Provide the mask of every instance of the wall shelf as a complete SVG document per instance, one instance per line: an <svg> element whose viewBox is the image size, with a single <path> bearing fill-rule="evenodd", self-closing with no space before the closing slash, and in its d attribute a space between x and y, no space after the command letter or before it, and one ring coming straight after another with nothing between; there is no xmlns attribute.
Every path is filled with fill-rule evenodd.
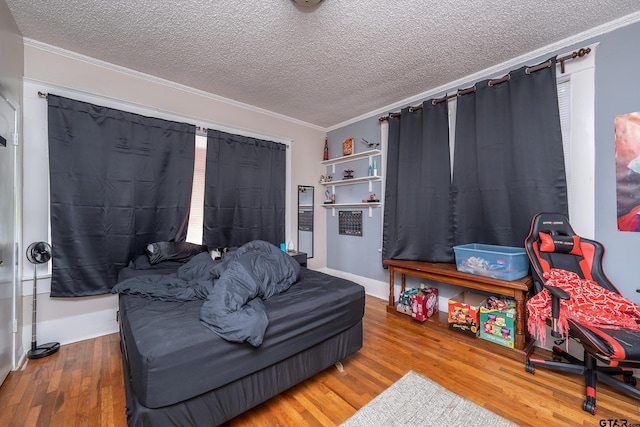
<svg viewBox="0 0 640 427"><path fill-rule="evenodd" d="M326 166L338 164L352 161L368 157L371 157L381 155L381 150L376 149L374 150L370 150L353 154L348 156L344 156L328 160L322 161L321 163Z"/></svg>
<svg viewBox="0 0 640 427"><path fill-rule="evenodd" d="M341 203L323 204L322 206L325 208L332 208L332 216L335 216L335 208L358 208L367 207L369 210L369 217L372 217L372 209L381 207L382 203L380 202L366 202L362 203Z"/></svg>
<svg viewBox="0 0 640 427"><path fill-rule="evenodd" d="M349 162L361 160L368 160L369 169L374 165L374 157L381 156L383 151L374 149L328 160L322 161L322 165L331 169L331 174L335 176L336 170L336 165ZM325 187L331 187L331 194L335 195L336 191L336 187L349 185L368 184L368 190L370 194L373 190L373 183L382 181L382 175L376 175L370 176L366 175L348 179L340 179L319 183ZM373 215L373 208L378 208L382 206L381 202L354 202L350 203L342 203L324 204L321 206L332 209L332 216L336 215L335 208L368 208L368 215L371 219Z"/></svg>
<svg viewBox="0 0 640 427"><path fill-rule="evenodd" d="M359 177L355 178L338 180L320 183L321 185L326 186L334 186L347 185L351 185L364 182L370 182L382 180L382 176L365 176L363 177Z"/></svg>

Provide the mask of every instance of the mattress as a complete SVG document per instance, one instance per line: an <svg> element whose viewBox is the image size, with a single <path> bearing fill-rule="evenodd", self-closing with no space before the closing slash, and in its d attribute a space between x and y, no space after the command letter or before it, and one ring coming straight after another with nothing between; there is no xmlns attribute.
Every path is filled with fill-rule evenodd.
<svg viewBox="0 0 640 427"><path fill-rule="evenodd" d="M203 301L175 302L163 302L130 295L119 295L122 343L130 370L131 386L139 402L147 408L158 408L185 400L225 385L276 363L317 344L358 324L364 315L364 288L358 284L319 272L302 268L300 280L287 291L264 302L270 322L262 345L256 348L247 343L232 343L224 340L200 323L199 314Z"/></svg>
<svg viewBox="0 0 640 427"><path fill-rule="evenodd" d="M148 408L140 404L132 390L128 374L130 370L125 358L123 358L123 370L125 374L125 385L127 401L127 423L131 427L217 426L224 423L259 404L309 378L359 350L363 342L363 328L361 322L351 328L288 358L213 390L175 404L158 408Z"/></svg>

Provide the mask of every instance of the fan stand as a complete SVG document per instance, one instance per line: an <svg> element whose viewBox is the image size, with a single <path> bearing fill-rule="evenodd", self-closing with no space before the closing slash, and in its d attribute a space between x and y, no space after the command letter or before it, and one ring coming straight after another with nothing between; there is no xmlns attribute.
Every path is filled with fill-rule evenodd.
<svg viewBox="0 0 640 427"><path fill-rule="evenodd" d="M33 304L32 319L32 336L31 349L27 353L27 357L30 359L37 359L46 357L58 351L61 345L57 342L53 342L37 345L36 332L36 323L37 301L37 264L34 264Z"/></svg>

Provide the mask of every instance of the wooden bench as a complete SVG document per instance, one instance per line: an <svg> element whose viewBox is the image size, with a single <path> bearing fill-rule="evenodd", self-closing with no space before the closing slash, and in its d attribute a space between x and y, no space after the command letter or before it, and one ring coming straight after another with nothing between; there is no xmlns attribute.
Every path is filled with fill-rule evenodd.
<svg viewBox="0 0 640 427"><path fill-rule="evenodd" d="M387 308L387 312L410 318L411 317L396 311L394 274L398 272L401 276L401 292L405 290L407 275L423 278L443 283L450 284L512 298L516 301L515 340L513 349L478 338L465 335L455 331L450 331L464 341L470 340L478 347L513 358L524 361L533 349L533 342L526 328L526 312L525 303L533 282L530 276L513 281L509 281L457 271L455 264L390 259L383 262L389 268L389 302ZM433 328L445 333L449 331L446 311L423 322L424 327Z"/></svg>

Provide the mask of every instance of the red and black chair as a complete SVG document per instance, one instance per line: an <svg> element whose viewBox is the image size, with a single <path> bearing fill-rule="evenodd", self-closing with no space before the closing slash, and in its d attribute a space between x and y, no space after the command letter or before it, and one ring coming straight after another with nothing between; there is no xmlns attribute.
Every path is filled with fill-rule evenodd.
<svg viewBox="0 0 640 427"><path fill-rule="evenodd" d="M533 217L529 234L525 240L525 248L532 266L533 292L537 293L546 288L550 291L552 304L551 335L559 339L552 350L552 361L531 357L527 359L526 371L534 373L537 366L584 375L586 388L586 397L582 408L592 414L596 414L596 382L601 381L640 400L640 390L635 387L636 383L632 368L640 368L640 332L626 328L614 329L596 327L580 323L568 317L568 334L564 336L558 332L557 323L560 310L560 299L569 300L570 296L563 289L545 284L544 273L554 269L561 269L576 273L580 278L592 280L604 288L615 293L621 294L604 272L602 263L605 250L601 243L578 236L571 227L567 217L561 214L541 213ZM558 347L566 338L574 340L584 347L583 361Z"/></svg>

